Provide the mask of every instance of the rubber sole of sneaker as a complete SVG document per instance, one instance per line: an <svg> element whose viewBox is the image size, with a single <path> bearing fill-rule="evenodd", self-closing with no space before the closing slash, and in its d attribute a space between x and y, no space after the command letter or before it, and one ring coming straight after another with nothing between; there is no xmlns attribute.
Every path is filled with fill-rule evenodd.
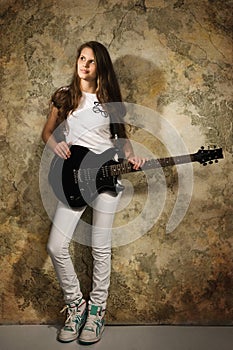
<svg viewBox="0 0 233 350"><path fill-rule="evenodd" d="M57 342L58 341L61 343L70 343L78 339L78 337L73 338L75 339L64 340L64 339L57 338Z"/></svg>
<svg viewBox="0 0 233 350"><path fill-rule="evenodd" d="M85 321L84 321L79 329L77 334L75 335L73 335L73 337L68 339L62 338L61 339L60 334L58 334L57 339L59 342L64 343L69 343L74 341L78 339L78 337L80 334L85 324Z"/></svg>
<svg viewBox="0 0 233 350"><path fill-rule="evenodd" d="M77 340L85 324L86 319L86 315L83 319L82 323L81 323L80 327L75 335L72 336L74 337L67 339L63 338L62 339L60 334L58 334L57 339L59 342L64 343L69 343L74 341Z"/></svg>
<svg viewBox="0 0 233 350"><path fill-rule="evenodd" d="M103 326L99 335L98 338L97 338L94 340L92 340L86 341L81 338L78 339L78 342L82 345L90 345L96 343L100 341L103 333L104 331L104 326Z"/></svg>

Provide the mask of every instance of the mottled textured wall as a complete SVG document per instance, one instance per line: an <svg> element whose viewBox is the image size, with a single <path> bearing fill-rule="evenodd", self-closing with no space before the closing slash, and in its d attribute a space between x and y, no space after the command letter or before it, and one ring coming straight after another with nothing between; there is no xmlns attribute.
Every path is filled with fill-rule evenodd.
<svg viewBox="0 0 233 350"><path fill-rule="evenodd" d="M59 311L63 304L61 292L46 252L46 244L51 223L42 203L39 188L39 169L44 146L41 140L41 132L48 110L48 100L54 89L68 82L73 72L76 47L85 40L98 40L107 46L113 59L120 81L125 101L147 107L139 128L138 122L130 128L131 137L158 157L169 155L170 151L157 134L157 118L154 124L156 129L144 131L148 119L156 112L161 116L160 126L169 125L178 132L189 152L194 154L201 145L216 145L224 148L224 159L217 164L205 167L193 163L193 177L189 187L183 193L181 186L186 171L181 171L178 183L178 171L175 167L164 171L167 190L161 214L150 226L149 230L136 240L132 238L135 231L128 224L132 217L140 214L147 196L147 189L143 175L127 177L136 186L134 197L130 204L117 214L116 223L133 242L113 247L112 276L108 308L108 322L123 323L190 324L232 324L233 315L232 182L233 178L232 149L232 14L232 0L130 0L126 1L110 0L89 1L79 0L1 0L1 87L0 150L1 171L0 252L1 256L0 271L0 323L55 323L62 320ZM85 295L90 291L91 275L91 249L74 241L72 250L78 273L82 282ZM172 232L166 234L166 228L177 198L181 192L178 214L191 190L191 199L185 216ZM159 184L163 173L149 175ZM153 212L153 202L148 209L148 215ZM166 135L170 148L173 140ZM85 215L88 222L90 212ZM161 199L158 190L158 204Z"/></svg>

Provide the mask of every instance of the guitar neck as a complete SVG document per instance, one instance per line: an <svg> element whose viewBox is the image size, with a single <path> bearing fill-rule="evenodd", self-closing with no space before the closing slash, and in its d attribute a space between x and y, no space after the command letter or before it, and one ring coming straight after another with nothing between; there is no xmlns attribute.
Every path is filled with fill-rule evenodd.
<svg viewBox="0 0 233 350"><path fill-rule="evenodd" d="M164 167L193 162L195 161L195 157L191 154L192 155L186 155L156 159L152 159L145 162L142 169L141 168L137 170L133 169L133 164L126 160L117 164L111 165L110 168L110 172L111 176L124 174L132 172L141 171L152 169L155 169L160 167Z"/></svg>
<svg viewBox="0 0 233 350"><path fill-rule="evenodd" d="M167 157L158 159L153 159L146 162L145 167L146 171L148 169L152 169L160 167L174 166L175 165L190 163L195 161L195 159L194 155L190 154L186 155L178 156L171 157Z"/></svg>
<svg viewBox="0 0 233 350"><path fill-rule="evenodd" d="M207 163L212 164L213 162L217 163L218 159L222 159L223 155L222 148L217 149L214 145L214 149L205 150L203 146L197 153L183 155L171 157L167 157L158 159L153 159L146 161L142 168L137 170L133 169L133 165L129 161L125 160L121 162L114 164L110 165L110 167L106 169L103 169L103 172L108 171L108 175L107 173L106 176L111 176L129 173L131 172L142 171L151 169L155 169L160 167L164 167L177 165L194 162L198 162L203 165L207 165Z"/></svg>

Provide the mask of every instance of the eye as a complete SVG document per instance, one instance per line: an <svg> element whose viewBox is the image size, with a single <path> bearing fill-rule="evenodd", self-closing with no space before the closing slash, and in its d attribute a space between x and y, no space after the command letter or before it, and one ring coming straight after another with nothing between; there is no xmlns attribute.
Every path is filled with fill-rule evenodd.
<svg viewBox="0 0 233 350"><path fill-rule="evenodd" d="M95 59L91 60L91 64L95 64L95 60L93 60Z"/></svg>
<svg viewBox="0 0 233 350"><path fill-rule="evenodd" d="M85 60L85 57L84 56L80 56L80 60L83 61Z"/></svg>

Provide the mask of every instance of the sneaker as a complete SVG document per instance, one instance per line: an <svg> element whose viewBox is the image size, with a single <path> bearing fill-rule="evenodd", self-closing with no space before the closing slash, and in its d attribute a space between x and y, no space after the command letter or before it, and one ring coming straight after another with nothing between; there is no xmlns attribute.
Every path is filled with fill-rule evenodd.
<svg viewBox="0 0 233 350"><path fill-rule="evenodd" d="M86 301L84 299L80 299L80 300L75 301L65 306L61 311L61 313L67 310L67 318L64 326L60 331L58 335L58 340L62 342L70 342L76 340L82 327L86 321L87 313Z"/></svg>
<svg viewBox="0 0 233 350"><path fill-rule="evenodd" d="M92 304L90 304L88 308L88 314L85 326L84 327L79 338L79 342L82 344L86 344L86 345L98 342L101 338L102 334L104 330L104 319L105 311L101 306L97 306Z"/></svg>

